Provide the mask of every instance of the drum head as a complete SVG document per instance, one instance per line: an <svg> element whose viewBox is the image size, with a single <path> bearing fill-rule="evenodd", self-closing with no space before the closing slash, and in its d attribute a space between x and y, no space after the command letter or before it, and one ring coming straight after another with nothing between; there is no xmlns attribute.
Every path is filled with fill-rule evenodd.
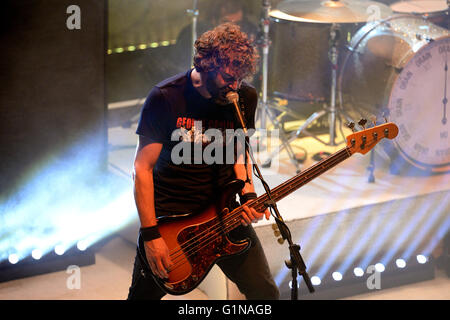
<svg viewBox="0 0 450 320"><path fill-rule="evenodd" d="M351 42L350 52L345 59L338 82L339 105L354 119L365 118L370 119L375 117L381 122L384 116L399 126L399 134L395 141L396 150L404 159L418 168L430 171L444 171L450 169L450 149L448 145L448 131L447 119L444 115L444 104L446 92L445 85L450 83L450 72L446 71L450 62L450 32L422 18L411 15L394 16L382 22L367 24L356 33ZM439 108L439 114L435 112Z"/></svg>

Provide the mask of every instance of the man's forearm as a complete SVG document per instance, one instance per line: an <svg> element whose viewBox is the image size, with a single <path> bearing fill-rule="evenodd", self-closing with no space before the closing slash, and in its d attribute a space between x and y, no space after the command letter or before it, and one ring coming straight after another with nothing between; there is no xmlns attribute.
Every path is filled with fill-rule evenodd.
<svg viewBox="0 0 450 320"><path fill-rule="evenodd" d="M138 171L135 171L134 178L134 195L138 213L141 225L142 228L153 226L157 224L156 213L155 215L154 195L153 172L150 170L142 170Z"/></svg>
<svg viewBox="0 0 450 320"><path fill-rule="evenodd" d="M236 178L246 182L240 194L243 194L251 192L255 192L252 176L252 165L249 161L247 164L247 170L246 172L245 165L245 164L238 161L239 162L234 165L234 169L236 177ZM247 173L248 171L248 176L250 180L251 181L246 181L247 179Z"/></svg>

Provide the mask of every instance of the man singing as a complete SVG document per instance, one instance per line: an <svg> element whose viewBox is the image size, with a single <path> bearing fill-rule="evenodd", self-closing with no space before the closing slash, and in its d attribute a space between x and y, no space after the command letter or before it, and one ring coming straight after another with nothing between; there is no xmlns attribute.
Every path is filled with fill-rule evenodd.
<svg viewBox="0 0 450 320"><path fill-rule="evenodd" d="M239 179L246 183L239 193L241 204L256 197L253 184L251 165L245 158L243 152L237 152L238 147L234 148L235 162L229 163L223 159L212 164L208 161L173 161L177 153L172 152L180 140L201 146L202 150L211 142L204 133L211 129L223 131L241 128L227 95L231 91L238 93L247 128L254 129L257 100L256 90L243 80L255 73L258 55L252 43L236 24L226 23L202 34L195 44L194 68L161 82L152 89L143 107L137 130L139 139L134 164L134 181L135 199L141 226L138 242L146 249L138 252L135 259L131 288L127 299L161 299L165 293L151 275L164 279L168 277L168 271L174 264L165 241L158 233L158 217L198 213L217 199L223 187L232 180ZM234 240L251 239L251 245L245 252L220 259L217 263L227 277L234 282L247 299L279 299L279 292L271 275L265 255L258 238L251 224L270 216L269 211L258 212L244 204L241 225L230 232L229 237ZM182 133L175 136L179 138L174 141L174 132ZM230 152L228 147L225 153Z"/></svg>

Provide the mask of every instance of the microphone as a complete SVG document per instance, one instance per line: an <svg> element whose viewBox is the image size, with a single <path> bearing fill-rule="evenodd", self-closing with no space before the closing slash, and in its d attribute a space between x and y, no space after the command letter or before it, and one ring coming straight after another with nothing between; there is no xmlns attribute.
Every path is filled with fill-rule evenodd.
<svg viewBox="0 0 450 320"><path fill-rule="evenodd" d="M237 92L233 91L229 91L226 95L226 97L229 102L229 103L233 103L237 102L239 98L239 94Z"/></svg>
<svg viewBox="0 0 450 320"><path fill-rule="evenodd" d="M231 91L226 94L226 97L229 102L230 103L234 104L237 117L240 122L242 127L245 134L247 134L247 129L245 125L244 119L238 102L239 100L239 95L237 92Z"/></svg>

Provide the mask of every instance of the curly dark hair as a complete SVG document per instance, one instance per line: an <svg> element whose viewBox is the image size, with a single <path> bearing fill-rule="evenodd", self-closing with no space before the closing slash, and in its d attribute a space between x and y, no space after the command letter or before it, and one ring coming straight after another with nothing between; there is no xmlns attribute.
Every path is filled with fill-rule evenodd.
<svg viewBox="0 0 450 320"><path fill-rule="evenodd" d="M202 72L216 72L222 67L229 67L237 79L244 79L256 72L256 67L259 57L256 49L248 38L247 34L241 31L238 25L231 23L224 23L211 30L204 33L195 41L195 46L194 65L197 71Z"/></svg>

